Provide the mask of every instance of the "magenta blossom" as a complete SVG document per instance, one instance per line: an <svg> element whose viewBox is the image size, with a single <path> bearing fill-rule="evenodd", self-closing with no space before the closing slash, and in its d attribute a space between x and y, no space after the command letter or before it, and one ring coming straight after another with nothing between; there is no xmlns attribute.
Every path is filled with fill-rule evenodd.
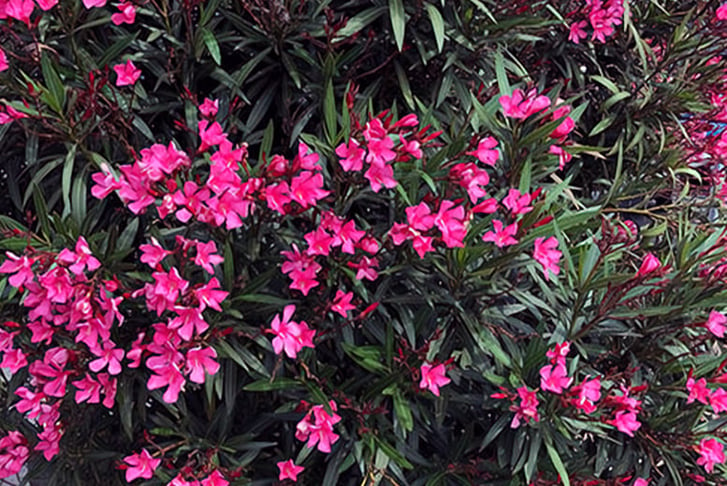
<svg viewBox="0 0 727 486"><path fill-rule="evenodd" d="M446 369L443 363L436 366L427 363L421 364L421 379L419 385L420 389L428 389L436 396L440 396L439 387L447 384L451 382L451 380L445 376Z"/></svg>

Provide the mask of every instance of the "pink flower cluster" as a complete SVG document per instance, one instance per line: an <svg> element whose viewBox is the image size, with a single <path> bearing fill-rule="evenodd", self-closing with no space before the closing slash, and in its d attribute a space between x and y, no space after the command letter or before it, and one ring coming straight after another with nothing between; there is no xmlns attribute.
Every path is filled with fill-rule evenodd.
<svg viewBox="0 0 727 486"><path fill-rule="evenodd" d="M301 441L307 441L307 447L311 448L317 445L318 450L325 453L331 453L331 446L339 439L339 435L333 431L333 426L342 419L337 413L337 405L333 400L329 400L329 406L331 411L330 415L323 405L316 405L312 407L301 421L297 424L295 437Z"/></svg>
<svg viewBox="0 0 727 486"><path fill-rule="evenodd" d="M373 191L378 192L383 188L391 189L396 186L397 182L394 178L393 163L423 157L422 146L437 135L424 136L429 127L424 128L417 132L413 130L419 123L416 116L412 114L406 116L392 124L392 116L384 112L368 122L362 130L362 140L353 137L346 143L340 144L335 151L340 159L340 165L345 172L359 172L363 170L365 162L369 166L363 176L368 180Z"/></svg>
<svg viewBox="0 0 727 486"><path fill-rule="evenodd" d="M590 24L592 29L591 41L597 40L602 43L606 43L606 37L611 36L614 32L614 26L619 26L622 22L624 11L623 0L585 0L586 5L581 12L589 20L581 20L573 23L570 27L569 40L577 44L588 36L585 28Z"/></svg>
<svg viewBox="0 0 727 486"><path fill-rule="evenodd" d="M345 220L337 216L331 211L326 211L321 214L317 228L303 235L306 243L302 252L295 243L290 251L284 251L280 254L286 259L282 266L283 273L287 274L291 280L290 288L298 290L307 296L312 288L317 287L320 283L317 279L317 275L324 268L315 260L319 256L342 259L348 267L356 270L356 279L376 280L377 276L378 259L372 256L377 254L380 248L379 242L365 231L357 229L356 224L353 220ZM344 255L349 255L357 257L353 259Z"/></svg>
<svg viewBox="0 0 727 486"><path fill-rule="evenodd" d="M440 204L437 213L432 213L430 208L425 202L421 202L416 206L405 208L408 224L396 223L388 233L395 245L400 245L405 241L411 240L413 247L420 257L424 259L425 253L434 251L433 241L435 237L449 248L464 247L464 237L466 236L468 223L463 206L455 206L454 201L444 200ZM439 230L439 236L432 236L425 234L435 227Z"/></svg>
<svg viewBox="0 0 727 486"><path fill-rule="evenodd" d="M26 292L22 302L27 309L28 322L22 325L31 332L30 345L16 346L14 341L20 332L21 325L10 321L3 323L0 329L0 367L8 368L12 374L27 366L30 377L29 383L14 392L21 399L14 407L42 428L34 449L42 452L48 461L59 452L59 442L63 434L63 425L59 411L71 378L80 378L71 383L76 389L75 402L101 403L110 409L114 403L117 380L113 377L121 372L120 360L124 358L124 351L117 348L110 338L114 323L122 324L124 318L118 308L124 297L113 297L118 285L115 281L101 281L86 274L99 270L100 262L92 255L87 241L80 236L73 250L65 249L58 254L33 252L20 256L7 252L7 258L0 266L0 273L9 274L9 284ZM54 343L57 332L68 333L79 346L71 348ZM48 346L43 352L41 345Z"/></svg>
<svg viewBox="0 0 727 486"><path fill-rule="evenodd" d="M546 96L540 95L533 89L526 93L519 89L514 89L512 96L506 95L500 96L499 100L503 113L507 117L518 120L523 120L548 109L551 105L551 100ZM568 105L562 105L559 99L556 107L546 122L552 122L562 120L550 134L551 138L561 143L561 145L554 144L550 146L549 153L558 157L559 163L559 170L563 170L572 157L563 147L570 144L566 139L575 127L575 122L569 115L572 108Z"/></svg>
<svg viewBox="0 0 727 486"><path fill-rule="evenodd" d="M137 479L151 479L162 462L162 458L154 458L146 449L142 449L140 453L134 453L124 458L122 463L119 468L124 469L126 481L129 483ZM180 473L167 483L167 486L227 486L230 484L218 469L214 469L211 473L205 475L204 479L195 478L190 480L184 479L189 475Z"/></svg>
<svg viewBox="0 0 727 486"><path fill-rule="evenodd" d="M12 18L24 22L30 29L31 25L30 18L34 11L36 4L42 11L47 11L58 4L58 0L23 0L7 0L0 3L0 19ZM128 2L123 2L117 5L121 13L113 14L112 21L115 25L119 25L123 23L133 23L135 19L136 9L132 3ZM107 0L83 0L83 4L86 9L105 6Z"/></svg>

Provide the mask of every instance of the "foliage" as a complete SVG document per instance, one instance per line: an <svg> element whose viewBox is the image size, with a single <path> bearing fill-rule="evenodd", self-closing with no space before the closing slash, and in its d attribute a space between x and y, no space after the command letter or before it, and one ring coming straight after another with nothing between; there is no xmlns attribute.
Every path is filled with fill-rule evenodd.
<svg viewBox="0 0 727 486"><path fill-rule="evenodd" d="M726 235L724 223L727 93L724 63L727 9L709 1L437 1L157 0L107 5L102 0L0 1L0 148L3 152L0 288L0 366L4 368L0 476L15 474L24 463L34 484L238 484L393 484L589 484L720 484L724 476L725 349Z"/></svg>

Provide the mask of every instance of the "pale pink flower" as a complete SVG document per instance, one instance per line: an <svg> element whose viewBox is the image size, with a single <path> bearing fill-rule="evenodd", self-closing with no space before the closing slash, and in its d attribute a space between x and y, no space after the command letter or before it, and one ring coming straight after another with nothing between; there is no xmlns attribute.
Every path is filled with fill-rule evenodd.
<svg viewBox="0 0 727 486"><path fill-rule="evenodd" d="M436 396L440 396L439 387L447 384L451 382L451 380L445 376L446 369L443 363L436 366L427 363L421 364L421 379L419 385L420 389L428 389Z"/></svg>

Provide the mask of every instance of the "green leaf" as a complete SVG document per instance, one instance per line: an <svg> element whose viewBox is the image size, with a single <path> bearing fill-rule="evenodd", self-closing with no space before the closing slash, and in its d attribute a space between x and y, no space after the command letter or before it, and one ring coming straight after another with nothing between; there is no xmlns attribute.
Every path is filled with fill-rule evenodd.
<svg viewBox="0 0 727 486"><path fill-rule="evenodd" d="M323 102L324 119L325 127L324 125L327 141L333 146L337 131L337 119L335 98L332 80L329 79L326 85L325 96Z"/></svg>
<svg viewBox="0 0 727 486"><path fill-rule="evenodd" d="M74 164L76 154L78 145L74 144L68 151L65 158L62 175L62 197L64 206L63 213L63 217L71 213L71 189Z"/></svg>
<svg viewBox="0 0 727 486"><path fill-rule="evenodd" d="M400 391L397 387L394 391L393 396L394 411L404 430L408 432L413 430L414 424L410 405L401 395Z"/></svg>
<svg viewBox="0 0 727 486"><path fill-rule="evenodd" d="M117 241L115 252L122 252L131 249L133 243L136 237L138 231L139 225L139 218L134 218L126 227L120 235Z"/></svg>
<svg viewBox="0 0 727 486"><path fill-rule="evenodd" d="M547 434L544 435L544 440L546 447L547 452L549 456L554 467L560 476L561 481L564 486L570 486L570 482L568 474L566 469L559 455L552 442L552 438Z"/></svg>
<svg viewBox="0 0 727 486"><path fill-rule="evenodd" d="M511 88L504 65L504 57L501 50L495 51L495 69L498 88L501 94L507 95L511 95Z"/></svg>
<svg viewBox="0 0 727 486"><path fill-rule="evenodd" d="M66 99L65 87L52 62L44 50L41 59L41 66L43 77L48 88L51 99L51 108L63 117L63 109Z"/></svg>
<svg viewBox="0 0 727 486"><path fill-rule="evenodd" d="M445 36L444 21L442 16L438 9L433 5L427 2L426 7L432 26L435 39L437 46L438 52L442 52Z"/></svg>
<svg viewBox="0 0 727 486"><path fill-rule="evenodd" d="M302 385L296 380L288 378L278 378L273 381L267 380L259 380L251 383L243 387L244 391L258 392L293 389Z"/></svg>
<svg viewBox="0 0 727 486"><path fill-rule="evenodd" d="M205 28L201 28L201 33L203 40L208 51L216 64L219 65L221 64L221 55L219 46L217 40L212 32Z"/></svg>
<svg viewBox="0 0 727 486"><path fill-rule="evenodd" d="M389 13L395 40L398 50L402 51L405 34L406 20L406 16L403 3L403 0L389 0Z"/></svg>

